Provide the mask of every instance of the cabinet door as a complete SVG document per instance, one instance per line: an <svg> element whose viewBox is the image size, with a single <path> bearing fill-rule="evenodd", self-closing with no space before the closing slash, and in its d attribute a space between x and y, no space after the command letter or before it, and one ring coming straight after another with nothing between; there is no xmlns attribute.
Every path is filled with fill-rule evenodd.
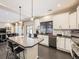
<svg viewBox="0 0 79 59"><path fill-rule="evenodd" d="M71 50L71 43L70 38L66 38L66 45L65 43L66 48L65 46L67 52L70 52Z"/></svg>
<svg viewBox="0 0 79 59"><path fill-rule="evenodd" d="M44 39L40 44L47 46L49 46L49 37L44 35L39 35L40 38Z"/></svg>
<svg viewBox="0 0 79 59"><path fill-rule="evenodd" d="M65 38L59 37L57 37L57 49L62 50L64 51L65 47L64 42L65 44Z"/></svg>
<svg viewBox="0 0 79 59"><path fill-rule="evenodd" d="M55 29L59 29L61 27L60 24L60 20L58 15L55 15L53 18L53 28Z"/></svg>
<svg viewBox="0 0 79 59"><path fill-rule="evenodd" d="M71 29L76 29L77 27L77 23L76 25L77 20L76 16L77 16L76 12L74 12L69 15L69 16L70 28Z"/></svg>
<svg viewBox="0 0 79 59"><path fill-rule="evenodd" d="M64 14L59 14L54 16L53 21L54 19L54 29L69 29L69 20L68 16L69 18L69 13L62 13Z"/></svg>
<svg viewBox="0 0 79 59"><path fill-rule="evenodd" d="M77 27L79 30L79 7L78 5L77 12Z"/></svg>
<svg viewBox="0 0 79 59"><path fill-rule="evenodd" d="M61 23L62 29L69 29L69 13L63 13L61 16Z"/></svg>

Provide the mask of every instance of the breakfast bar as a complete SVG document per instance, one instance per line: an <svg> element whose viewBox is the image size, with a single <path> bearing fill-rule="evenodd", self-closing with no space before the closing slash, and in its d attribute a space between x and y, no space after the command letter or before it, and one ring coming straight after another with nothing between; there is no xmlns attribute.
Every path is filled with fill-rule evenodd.
<svg viewBox="0 0 79 59"><path fill-rule="evenodd" d="M37 59L38 57L38 45L42 40L43 42L43 39L37 38L30 38L22 36L18 36L14 37L9 37L9 40L7 40L13 43L17 43L16 44L24 49L25 50L21 53L20 54L20 59ZM21 56L24 55L23 57Z"/></svg>

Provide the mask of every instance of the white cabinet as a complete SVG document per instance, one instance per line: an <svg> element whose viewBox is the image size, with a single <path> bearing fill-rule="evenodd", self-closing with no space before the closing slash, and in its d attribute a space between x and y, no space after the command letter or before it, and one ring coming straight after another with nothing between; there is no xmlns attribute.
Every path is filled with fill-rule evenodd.
<svg viewBox="0 0 79 59"><path fill-rule="evenodd" d="M71 50L71 45L70 38L61 37L57 37L57 49L68 52L72 51Z"/></svg>
<svg viewBox="0 0 79 59"><path fill-rule="evenodd" d="M77 29L77 22L76 24L77 20L77 16L76 12L74 12L70 14L69 17L70 29Z"/></svg>
<svg viewBox="0 0 79 59"><path fill-rule="evenodd" d="M44 39L40 44L47 46L49 46L49 36L47 35L38 35L38 38Z"/></svg>
<svg viewBox="0 0 79 59"><path fill-rule="evenodd" d="M67 52L70 52L71 50L71 39L69 38L65 38L66 42L65 40L65 47Z"/></svg>
<svg viewBox="0 0 79 59"><path fill-rule="evenodd" d="M60 23L59 15L55 15L53 18L53 27L54 29L58 29L61 28Z"/></svg>
<svg viewBox="0 0 79 59"><path fill-rule="evenodd" d="M79 30L79 7L78 5L77 12L77 27Z"/></svg>
<svg viewBox="0 0 79 59"><path fill-rule="evenodd" d="M64 45L64 41L65 39L61 37L57 37L57 49L62 50L66 49L65 48Z"/></svg>
<svg viewBox="0 0 79 59"><path fill-rule="evenodd" d="M61 14L55 15L53 18L53 24L54 22L53 28L56 29L69 29L69 13L63 13Z"/></svg>

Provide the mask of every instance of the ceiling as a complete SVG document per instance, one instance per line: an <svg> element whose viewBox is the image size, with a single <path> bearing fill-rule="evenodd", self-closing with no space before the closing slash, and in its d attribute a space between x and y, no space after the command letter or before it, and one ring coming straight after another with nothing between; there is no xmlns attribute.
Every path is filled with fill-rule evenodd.
<svg viewBox="0 0 79 59"><path fill-rule="evenodd" d="M11 22L18 21L20 19L20 15L15 13L10 12L2 9L0 9L0 22ZM22 16L22 20L24 18L26 18Z"/></svg>
<svg viewBox="0 0 79 59"><path fill-rule="evenodd" d="M32 6L31 2L32 4L32 0L14 0L16 1L12 0L0 0L0 22L13 22L18 21L20 17L19 18L19 14L20 10L19 12L19 6L22 6L22 12L21 10L22 14L22 19L29 17L33 16L32 15L31 16ZM34 16L39 16L48 15L46 14L50 13L57 8L58 8L57 5L60 4L58 5L63 5L72 1L73 0L33 0L33 15Z"/></svg>

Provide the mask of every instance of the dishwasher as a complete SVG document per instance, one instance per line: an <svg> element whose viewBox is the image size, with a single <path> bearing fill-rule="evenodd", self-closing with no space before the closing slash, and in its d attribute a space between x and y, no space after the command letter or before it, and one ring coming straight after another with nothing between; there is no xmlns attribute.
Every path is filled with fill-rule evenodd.
<svg viewBox="0 0 79 59"><path fill-rule="evenodd" d="M51 35L50 37L49 35L49 47L56 48L56 36Z"/></svg>

